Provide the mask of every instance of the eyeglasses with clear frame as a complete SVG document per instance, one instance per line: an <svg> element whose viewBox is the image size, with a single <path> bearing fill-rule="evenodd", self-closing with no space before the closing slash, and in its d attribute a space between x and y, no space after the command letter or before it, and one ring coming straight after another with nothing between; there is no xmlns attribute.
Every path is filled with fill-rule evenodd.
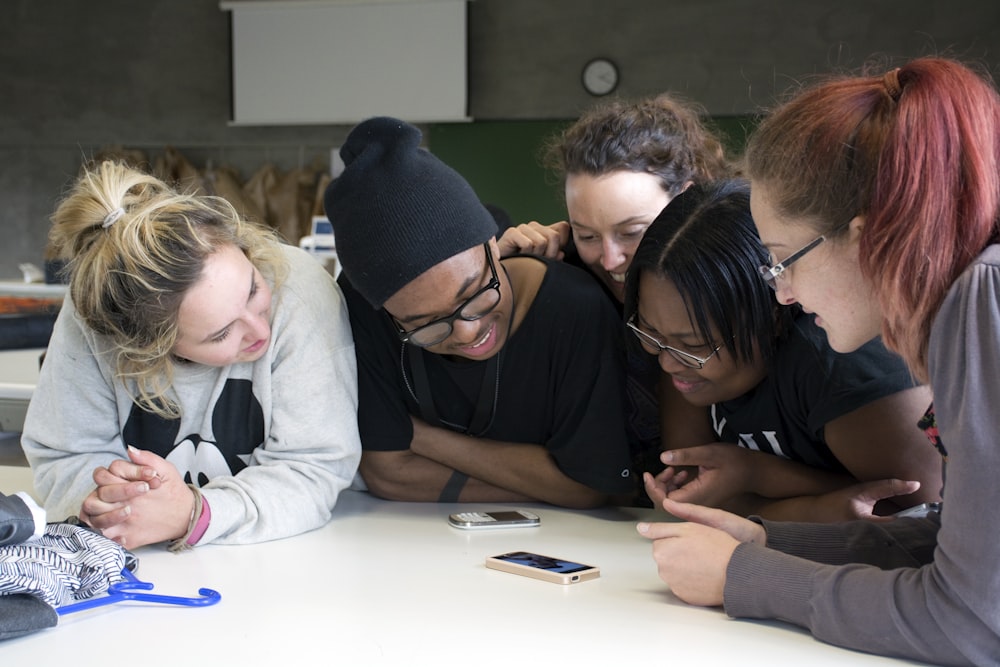
<svg viewBox="0 0 1000 667"><path fill-rule="evenodd" d="M390 315L401 341L420 347L430 347L448 338L453 333L453 324L455 320L475 321L484 317L494 310L501 300L500 282L488 241L483 246L491 275L490 282L474 294L449 315L432 321L409 331L404 330L396 319Z"/></svg>
<svg viewBox="0 0 1000 667"><path fill-rule="evenodd" d="M828 239L826 235L821 235L782 261L772 265L765 264L760 266L758 270L765 283L773 290L777 291L779 280L784 272L793 264ZM830 234L837 233L849 224L849 222L836 227Z"/></svg>
<svg viewBox="0 0 1000 667"><path fill-rule="evenodd" d="M703 358L682 350L663 344L655 337L639 328L635 321L637 314L633 314L626 323L629 328L637 337L642 345L649 351L656 354L667 353L674 359L686 367L699 370L703 369L705 364L721 349L722 344L717 345L708 356Z"/></svg>

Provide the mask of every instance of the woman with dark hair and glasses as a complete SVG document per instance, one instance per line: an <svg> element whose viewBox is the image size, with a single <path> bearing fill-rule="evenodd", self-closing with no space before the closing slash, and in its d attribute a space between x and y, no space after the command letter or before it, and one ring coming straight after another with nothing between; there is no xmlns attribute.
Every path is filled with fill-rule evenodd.
<svg viewBox="0 0 1000 667"><path fill-rule="evenodd" d="M647 229L633 259L625 287L627 326L648 353L657 355L661 369L670 376L663 397L667 470L657 476L645 475L647 493L658 507L665 497L782 519L833 521L883 514L919 503L939 501L940 458L915 426L929 398L926 388L915 386L903 362L876 339L850 355L836 354L810 315L798 307L781 306L760 274L780 280L783 270L824 241L820 237L772 268L755 229L749 206L749 185L738 179L705 186L693 186L673 200Z"/></svg>

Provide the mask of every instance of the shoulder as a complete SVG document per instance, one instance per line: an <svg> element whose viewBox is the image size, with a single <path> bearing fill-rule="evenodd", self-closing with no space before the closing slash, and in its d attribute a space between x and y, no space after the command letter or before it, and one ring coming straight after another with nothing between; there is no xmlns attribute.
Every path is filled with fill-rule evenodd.
<svg viewBox="0 0 1000 667"><path fill-rule="evenodd" d="M528 316L545 321L543 325L564 332L575 330L579 336L591 336L603 341L607 336L620 337L618 329L623 328L621 314L616 308L616 301L604 291L597 281L588 271L554 260L547 260L548 268ZM582 342L582 338L575 338L578 344Z"/></svg>
<svg viewBox="0 0 1000 667"><path fill-rule="evenodd" d="M337 280L337 284L342 293L353 332L356 347L360 355L368 356L374 350L382 352L389 350L398 351L398 338L389 318L381 309L374 308L353 286L346 274L342 272Z"/></svg>
<svg viewBox="0 0 1000 667"><path fill-rule="evenodd" d="M945 350L953 349L952 355L958 352L956 342L960 340L965 343L963 349L973 345L979 348L972 352L980 356L988 351L981 348L990 344L989 338L996 338L996 333L1000 328L1000 244L987 247L963 272L948 291L936 315L931 329L929 345L929 373L934 376L934 355L940 356Z"/></svg>
<svg viewBox="0 0 1000 667"><path fill-rule="evenodd" d="M831 401L838 404L864 403L894 392L913 387L917 384L901 357L887 349L880 338L873 339L856 350L848 353L837 352L830 346L824 330L817 326L810 315L803 313L796 318L790 334L780 347L771 371L777 378L777 384L786 391L812 396L814 401Z"/></svg>
<svg viewBox="0 0 1000 667"><path fill-rule="evenodd" d="M325 290L335 282L333 277L317 259L298 247L282 244L281 249L288 268L287 274L279 289L287 288L299 292L307 292L318 289Z"/></svg>
<svg viewBox="0 0 1000 667"><path fill-rule="evenodd" d="M984 250L963 272L948 291L935 319L934 328L938 327L943 316L951 316L960 303L969 303L974 308L977 301L989 306L986 310L1000 320L1000 311L996 307L995 299L1000 281L1000 245L991 245Z"/></svg>
<svg viewBox="0 0 1000 667"><path fill-rule="evenodd" d="M803 364L811 355L815 364L822 367L830 374L835 374L849 368L861 367L867 368L874 374L882 374L905 371L906 367L901 357L887 349L880 338L873 339L852 352L838 352L830 346L826 333L818 326L810 315L802 313L795 319L787 345Z"/></svg>
<svg viewBox="0 0 1000 667"><path fill-rule="evenodd" d="M301 249L288 245L282 245L282 251L286 261L288 270L284 279L275 289L275 296L280 296L284 299L290 297L317 306L317 302L338 304L344 299L333 277L318 260Z"/></svg>
<svg viewBox="0 0 1000 667"><path fill-rule="evenodd" d="M71 350L84 350L102 358L109 358L116 347L111 338L97 333L88 326L76 308L71 296L67 293L53 327L53 331L48 344L48 349L57 348Z"/></svg>
<svg viewBox="0 0 1000 667"><path fill-rule="evenodd" d="M331 322L347 325L347 314L343 295L332 276L321 263L304 251L296 247L284 245L282 250L287 262L288 271L284 279L274 290L272 298L274 323L278 326L321 326L328 328Z"/></svg>
<svg viewBox="0 0 1000 667"><path fill-rule="evenodd" d="M558 299L570 303L594 304L599 303L602 308L607 307L614 309L610 298L604 291L596 278L591 275L587 270L560 261L534 257L535 261L544 262L547 267L544 279L539 290L539 296L551 299Z"/></svg>
<svg viewBox="0 0 1000 667"><path fill-rule="evenodd" d="M353 285L345 273L341 272L337 280L337 285L343 296L352 320L369 320L377 318L380 309L373 307L361 294Z"/></svg>
<svg viewBox="0 0 1000 667"><path fill-rule="evenodd" d="M810 315L800 312L795 316L787 333L780 340L777 346L773 364L776 368L787 367L793 363L798 367L806 366L812 369L829 365L834 353L827 343L825 334L815 323Z"/></svg>
<svg viewBox="0 0 1000 667"><path fill-rule="evenodd" d="M544 262L546 267L545 275L517 331L517 339L551 340L551 345L571 356L582 348L605 348L609 351L621 349L624 325L612 299L600 287L597 280L584 270L566 265L556 260L534 259L529 261Z"/></svg>

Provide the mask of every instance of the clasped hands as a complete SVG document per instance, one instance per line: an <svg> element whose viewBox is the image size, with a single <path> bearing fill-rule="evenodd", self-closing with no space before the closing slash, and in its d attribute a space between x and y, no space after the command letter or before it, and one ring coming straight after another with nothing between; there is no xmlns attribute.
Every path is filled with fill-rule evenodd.
<svg viewBox="0 0 1000 667"><path fill-rule="evenodd" d="M195 503L194 495L174 465L156 454L128 446L128 459L118 459L106 467L97 467L92 474L97 488L83 500L80 512L81 520L102 532L104 536L130 549L154 543L180 538L186 533Z"/></svg>

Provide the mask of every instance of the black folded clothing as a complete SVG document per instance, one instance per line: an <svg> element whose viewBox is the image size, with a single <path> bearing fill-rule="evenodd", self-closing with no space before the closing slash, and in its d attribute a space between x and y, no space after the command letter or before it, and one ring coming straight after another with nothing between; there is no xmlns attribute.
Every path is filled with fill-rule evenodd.
<svg viewBox="0 0 1000 667"><path fill-rule="evenodd" d="M37 597L26 594L17 594L13 595L0 596L0 640L10 639L28 634L50 627L56 626L58 622L58 614L54 608Z"/></svg>

